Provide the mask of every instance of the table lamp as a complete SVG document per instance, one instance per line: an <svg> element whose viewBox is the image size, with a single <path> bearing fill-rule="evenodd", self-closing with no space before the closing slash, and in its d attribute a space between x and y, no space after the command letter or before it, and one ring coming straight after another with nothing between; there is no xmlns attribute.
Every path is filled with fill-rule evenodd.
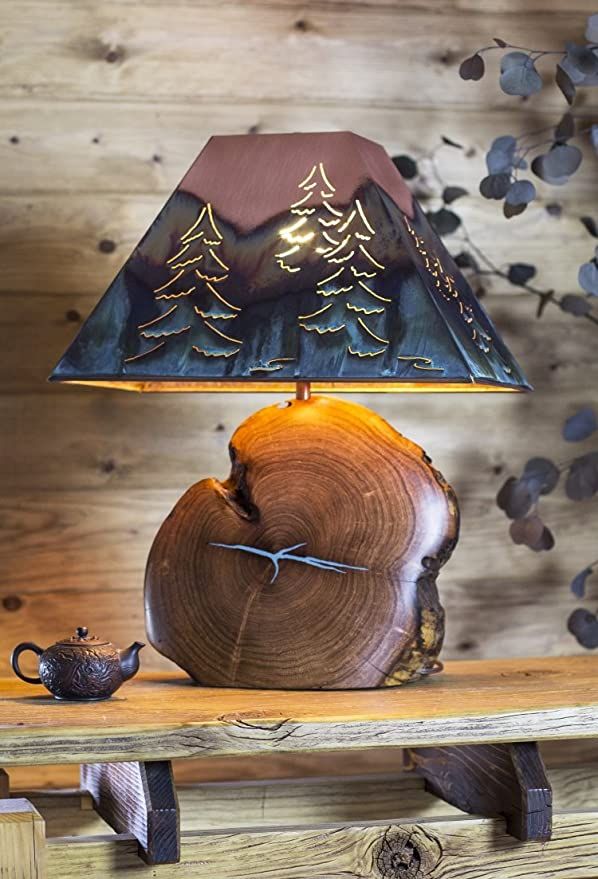
<svg viewBox="0 0 598 879"><path fill-rule="evenodd" d="M444 632L444 615L436 587L437 572L453 551L458 535L458 508L453 491L420 448L366 407L310 391L453 392L523 391L530 386L383 148L351 132L224 136L211 138L139 243L52 373L52 381L143 391L294 391L296 398L261 409L238 427L230 442L231 472L227 480L203 479L186 492L163 523L150 550L145 579L146 626L151 643L202 685L263 688L341 689L400 685L436 669Z"/></svg>

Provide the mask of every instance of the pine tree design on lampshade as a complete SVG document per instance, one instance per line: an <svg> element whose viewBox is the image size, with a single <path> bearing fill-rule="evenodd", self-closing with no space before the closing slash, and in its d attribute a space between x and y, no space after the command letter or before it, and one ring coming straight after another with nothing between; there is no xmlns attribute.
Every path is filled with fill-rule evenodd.
<svg viewBox="0 0 598 879"><path fill-rule="evenodd" d="M438 256L428 252L425 245L425 240L418 235L410 223L408 218L404 217L405 225L414 242L417 251L423 256L426 270L434 280L434 288L445 300L458 308L460 317L470 328L472 341L485 353L489 353L492 337L480 324L476 318L472 306L468 303L463 301L455 284L455 279L446 273ZM505 372L510 373L510 368L506 363L504 366Z"/></svg>
<svg viewBox="0 0 598 879"><path fill-rule="evenodd" d="M338 333L345 343L349 354L360 357L380 355L385 351L389 341L379 336L384 330L384 304L393 301L375 292L373 279L384 268L371 254L367 247L376 233L366 217L359 199L353 200L344 212L332 206L330 201L336 190L328 178L323 165L318 163L298 186L307 193L291 206L290 212L299 216L291 224L280 231L279 235L289 246L275 256L282 269L289 272L299 272L302 264L296 260L299 255L304 259L307 248L319 256L324 276L317 281L315 292L322 300L322 305L310 313L298 316L300 328L320 335ZM310 225L308 219L318 208L309 205L315 197L317 203L324 207Z"/></svg>
<svg viewBox="0 0 598 879"><path fill-rule="evenodd" d="M347 131L324 134L260 135L211 138L54 370L52 380L113 384L137 390L287 390L298 380L313 381L315 390L439 390L519 390L529 385L384 149Z"/></svg>
<svg viewBox="0 0 598 879"><path fill-rule="evenodd" d="M236 318L242 309L228 302L218 290L218 286L228 279L229 268L216 253L223 238L214 221L211 205L207 203L201 210L196 220L180 237L177 243L177 252L166 260L164 268L169 278L152 292L161 311L159 315L138 326L142 347L138 353L124 359L130 363L152 354L165 345L193 351L207 357L229 357L237 353L243 340L234 338L224 330Z"/></svg>

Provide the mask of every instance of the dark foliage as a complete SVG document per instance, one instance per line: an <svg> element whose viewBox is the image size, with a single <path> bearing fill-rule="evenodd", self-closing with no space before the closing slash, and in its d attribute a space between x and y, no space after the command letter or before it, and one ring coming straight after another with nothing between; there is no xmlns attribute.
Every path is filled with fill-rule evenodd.
<svg viewBox="0 0 598 879"><path fill-rule="evenodd" d="M593 572L593 567L586 567L576 575L571 582L570 587L572 592L576 597L581 598L585 597L586 582L588 578Z"/></svg>
<svg viewBox="0 0 598 879"><path fill-rule="evenodd" d="M576 442L584 440L591 436L598 428L598 424L594 410L589 406L584 406L578 410L575 414L566 420L564 424L562 433L565 440L569 442Z"/></svg>
<svg viewBox="0 0 598 879"><path fill-rule="evenodd" d="M501 51L499 86L507 94L527 98L543 89L543 81L536 65L552 59L554 79L568 105L558 122L546 129L517 136L505 134L494 139L486 155L487 174L480 183L480 192L484 198L503 201L503 213L507 218L522 213L537 195L532 181L519 178L527 166L544 184L566 186L582 164L583 152L571 140L587 138L598 154L598 122L587 124L583 118L577 120L569 108L574 105L579 90L598 86L598 12L586 20L585 41L569 42L559 51L524 49L494 37L494 44L479 50L472 58L493 51ZM583 502L598 494L598 451L589 451L558 467L553 462L543 458L529 459L520 477L510 476L498 491L497 504L512 521L509 530L512 541L536 551L552 548L555 540L537 510L541 496L554 490L563 471L565 495L573 501ZM538 317L549 303L574 316L598 323L598 318L592 310L592 298L598 296L598 251L597 247L593 256L579 267L578 282L583 294L570 292L558 298L552 290L540 290L530 285L535 273L535 266L524 263L513 263L505 273L493 266L492 273L500 275L539 298ZM586 609L578 608L569 616L568 629L581 645L590 649L598 647L598 616ZM593 409L586 405L568 419L563 426L563 437L568 443L589 439L598 429L598 420ZM598 561L584 566L571 580L570 589L577 598L585 598L586 583ZM580 219L591 238L598 238L598 225L592 216L584 215ZM560 217L563 210L558 203L551 202L545 206L549 216ZM467 251L460 258L467 260Z"/></svg>
<svg viewBox="0 0 598 879"><path fill-rule="evenodd" d="M587 500L594 496L598 490L598 452L590 452L574 459L570 465L565 484L565 490L568 498L574 501L582 501Z"/></svg>
<svg viewBox="0 0 598 879"><path fill-rule="evenodd" d="M443 191L442 196L443 202L446 204L451 204L458 199L464 196L468 195L467 190L462 187L458 186L446 186Z"/></svg>
<svg viewBox="0 0 598 879"><path fill-rule="evenodd" d="M578 294L565 294L560 301L560 306L563 311L578 317L582 317L588 315L591 311L591 304L588 299Z"/></svg>
<svg viewBox="0 0 598 879"><path fill-rule="evenodd" d="M457 230L461 223L461 219L454 211L444 208L426 213L427 218L438 235L443 236L451 234Z"/></svg>
<svg viewBox="0 0 598 879"><path fill-rule="evenodd" d="M518 172L526 169L529 160L532 173L549 185L564 186L580 167L583 157L582 150L568 142L575 137L589 133L591 143L598 153L598 123L578 131L573 113L567 109L552 130L552 137L547 149L541 149L546 143L544 138L530 142L531 135L502 135L494 140L486 156L488 175L480 182L480 192L486 199L503 200L503 215L509 219L521 214L536 197L536 189L531 181L518 179ZM598 12L587 19L585 33L586 43L567 42L561 50L548 51L523 48L510 44L502 38L494 37L494 43L479 50L463 62L459 71L463 79L479 79L484 73L484 53L501 50L499 85L505 94L527 98L540 91L544 84L536 66L538 61L553 57L555 79L569 106L574 104L578 87L598 87ZM590 296L598 296L598 264L594 258L580 266L578 277L579 286ZM563 311L592 320L591 308L583 306L580 300L569 298L554 301ZM591 217L583 217L582 221L592 236L596 237L596 225Z"/></svg>
<svg viewBox="0 0 598 879"><path fill-rule="evenodd" d="M479 81L484 76L485 68L484 61L481 55L476 53L472 56L464 60L460 66L459 73L462 79L467 80Z"/></svg>
<svg viewBox="0 0 598 879"><path fill-rule="evenodd" d="M418 174L418 167L416 161L408 155L400 155L392 158L392 160L395 165L404 179L409 180L414 179Z"/></svg>
<svg viewBox="0 0 598 879"><path fill-rule="evenodd" d="M582 608L577 608L570 616L568 620L568 629L577 640L580 645L588 649L594 649L598 647L598 619L596 615L587 610Z"/></svg>
<svg viewBox="0 0 598 879"><path fill-rule="evenodd" d="M522 286L524 285L536 275L536 269L533 265L522 263L513 263L508 270L508 279L513 285Z"/></svg>

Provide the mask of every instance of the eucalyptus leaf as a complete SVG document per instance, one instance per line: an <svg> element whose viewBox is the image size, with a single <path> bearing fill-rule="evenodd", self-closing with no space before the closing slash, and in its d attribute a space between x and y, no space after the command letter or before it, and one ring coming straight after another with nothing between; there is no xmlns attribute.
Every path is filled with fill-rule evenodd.
<svg viewBox="0 0 598 879"><path fill-rule="evenodd" d="M577 442L582 441L590 437L598 428L598 423L594 409L589 406L584 406L578 410L575 414L567 419L563 426L562 434L564 439L569 442Z"/></svg>
<svg viewBox="0 0 598 879"><path fill-rule="evenodd" d="M562 143L566 142L569 139L575 135L575 124L573 116L570 112L566 112L557 125L554 132L555 141Z"/></svg>
<svg viewBox="0 0 598 879"><path fill-rule="evenodd" d="M595 221L593 217L587 216L581 216L580 220L587 230L593 237L598 238L598 229Z"/></svg>
<svg viewBox="0 0 598 879"><path fill-rule="evenodd" d="M595 649L598 645L598 618L588 610L581 608L577 608L570 616L567 623L568 629L574 636L580 645L588 649Z"/></svg>
<svg viewBox="0 0 598 879"><path fill-rule="evenodd" d="M598 296L598 267L595 261L591 261L581 265L578 274L578 281L583 290L584 290L591 295Z"/></svg>
<svg viewBox="0 0 598 879"><path fill-rule="evenodd" d="M588 17L586 25L585 36L589 43L598 43L598 13L594 13Z"/></svg>
<svg viewBox="0 0 598 879"><path fill-rule="evenodd" d="M470 268L476 271L479 271L479 264L472 254L466 251L462 251L454 256L455 263L458 267L463 269Z"/></svg>
<svg viewBox="0 0 598 879"><path fill-rule="evenodd" d="M503 56L501 60L501 72L499 83L502 90L509 95L526 97L538 92L542 89L542 80L536 69L533 61L530 56L522 52L512 52Z"/></svg>
<svg viewBox="0 0 598 879"><path fill-rule="evenodd" d="M532 496L546 495L552 492L558 483L560 476L560 471L554 462L549 459L541 457L534 457L527 461L520 481L526 484Z"/></svg>
<svg viewBox="0 0 598 879"><path fill-rule="evenodd" d="M440 208L437 212L427 212L427 218L438 235L443 236L451 234L461 225L461 218L454 212L444 208Z"/></svg>
<svg viewBox="0 0 598 879"><path fill-rule="evenodd" d="M548 527L544 527L543 531L538 540L534 543L529 543L528 546L535 551L549 551L555 546L555 540L553 535Z"/></svg>
<svg viewBox="0 0 598 879"><path fill-rule="evenodd" d="M512 284L522 286L524 285L535 276L536 272L535 266L524 263L514 263L509 266L508 273L508 279Z"/></svg>
<svg viewBox="0 0 598 879"><path fill-rule="evenodd" d="M577 458L572 462L567 477L565 487L566 494L571 500L578 501L586 500L592 497L598 490L598 452L591 452Z"/></svg>
<svg viewBox="0 0 598 879"><path fill-rule="evenodd" d="M592 145L597 153L598 151L598 124L593 124L590 129L590 138Z"/></svg>
<svg viewBox="0 0 598 879"><path fill-rule="evenodd" d="M523 180L517 180L511 184L506 195L506 200L508 204L512 205L529 204L536 196L536 191L535 187L531 181Z"/></svg>
<svg viewBox="0 0 598 879"><path fill-rule="evenodd" d="M530 57L527 52L519 51L512 51L502 56L500 66L501 73L507 72L509 70L518 68L528 63Z"/></svg>
<svg viewBox="0 0 598 879"><path fill-rule="evenodd" d="M576 95L576 87L568 73L563 68L559 63L556 69L555 81L570 106L574 103Z"/></svg>
<svg viewBox="0 0 598 879"><path fill-rule="evenodd" d="M536 156L531 163L531 170L544 181L554 185L562 185L568 182L569 178L578 168L582 160L582 153L577 147L567 144L555 143L548 153Z"/></svg>
<svg viewBox="0 0 598 879"><path fill-rule="evenodd" d="M458 149L463 149L463 145L444 135L441 135L441 139L444 144Z"/></svg>
<svg viewBox="0 0 598 879"><path fill-rule="evenodd" d="M537 496L532 495L529 487L524 483L514 477L509 477L505 482L499 491L496 499L498 507L504 511L508 518L513 519L519 519L525 517L537 499Z"/></svg>
<svg viewBox="0 0 598 879"><path fill-rule="evenodd" d="M510 536L514 543L519 545L524 544L531 548L537 545L541 541L545 527L543 522L538 515L532 515L521 519L517 519L512 522L509 531Z"/></svg>
<svg viewBox="0 0 598 879"><path fill-rule="evenodd" d="M462 187L456 186L446 186L442 194L442 198L445 204L450 204L462 197L467 195L468 191Z"/></svg>
<svg viewBox="0 0 598 879"><path fill-rule="evenodd" d="M479 81L484 76L485 68L485 64L482 56L477 53L465 59L461 64L459 68L459 75L465 80Z"/></svg>
<svg viewBox="0 0 598 879"><path fill-rule="evenodd" d="M598 84L598 72L583 73L566 54L559 63L559 64L569 77L573 85L584 87L593 86Z"/></svg>
<svg viewBox="0 0 598 879"><path fill-rule="evenodd" d="M498 173L485 176L480 183L479 188L480 193L486 198L499 200L505 197L511 185L511 179L510 174L506 173Z"/></svg>
<svg viewBox="0 0 598 879"><path fill-rule="evenodd" d="M566 55L565 62L567 67L571 66L577 71L585 77L594 74L598 72L598 58L591 49L586 46L572 43L566 43Z"/></svg>
<svg viewBox="0 0 598 879"><path fill-rule="evenodd" d="M592 567L586 567L576 575L571 582L570 587L571 590L574 595L579 598L583 598L585 595L586 582L588 578L593 572Z"/></svg>
<svg viewBox="0 0 598 879"><path fill-rule="evenodd" d="M515 138L511 135L505 135L497 138L493 141L486 156L486 162L488 171L490 175L505 173L510 173L513 167L515 160L515 154L517 143Z"/></svg>
<svg viewBox="0 0 598 879"><path fill-rule="evenodd" d="M552 533L544 524L538 515L533 515L523 519L515 520L511 525L509 531L512 540L517 544L523 544L536 552L547 551L553 548L555 543Z"/></svg>
<svg viewBox="0 0 598 879"><path fill-rule="evenodd" d="M412 157L403 154L392 158L394 164L403 178L407 180L413 179L418 176L418 166L416 161Z"/></svg>
<svg viewBox="0 0 598 879"><path fill-rule="evenodd" d="M559 304L561 309L568 313L578 317L584 316L590 313L591 309L591 305L588 299L583 296L576 294L565 294L561 299Z"/></svg>
<svg viewBox="0 0 598 879"><path fill-rule="evenodd" d="M568 144L556 144L543 157L542 165L544 171L549 177L558 178L571 176L580 166L582 159L582 155L581 150L575 146Z"/></svg>
<svg viewBox="0 0 598 879"><path fill-rule="evenodd" d="M527 204L524 203L513 205L506 201L503 204L503 212L504 216L508 219L512 217L520 214L527 208Z"/></svg>
<svg viewBox="0 0 598 879"><path fill-rule="evenodd" d="M550 175L545 168L544 162L546 154L536 156L532 161L531 166L531 171L544 181L552 185L564 185L569 181L569 177L565 176L555 177Z"/></svg>

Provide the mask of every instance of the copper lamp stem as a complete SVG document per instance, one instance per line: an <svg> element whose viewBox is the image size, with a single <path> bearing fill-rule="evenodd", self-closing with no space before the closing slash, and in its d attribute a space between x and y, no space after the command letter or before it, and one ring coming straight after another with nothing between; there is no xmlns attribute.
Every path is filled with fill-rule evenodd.
<svg viewBox="0 0 598 879"><path fill-rule="evenodd" d="M310 399L311 395L311 383L308 381L298 381L296 384L296 399L305 401Z"/></svg>

